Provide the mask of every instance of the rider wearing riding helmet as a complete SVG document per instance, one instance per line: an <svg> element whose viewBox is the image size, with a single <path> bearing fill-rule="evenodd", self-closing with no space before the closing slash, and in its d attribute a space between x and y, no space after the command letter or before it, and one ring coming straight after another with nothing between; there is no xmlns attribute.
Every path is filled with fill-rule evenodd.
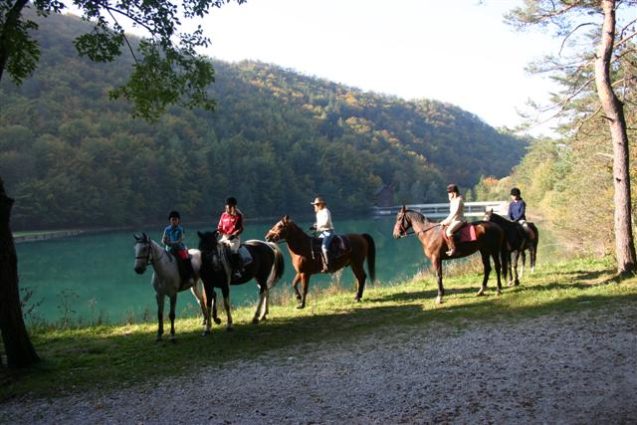
<svg viewBox="0 0 637 425"><path fill-rule="evenodd" d="M515 187L510 190L511 200L508 210L508 216L511 221L516 221L524 226L526 223L526 217L525 215L526 205L525 201L521 197L521 192L519 188Z"/></svg>
<svg viewBox="0 0 637 425"><path fill-rule="evenodd" d="M440 223L443 228L445 228L449 249L446 253L449 256L454 256L456 249L453 237L454 232L462 226L465 222L464 215L464 201L459 192L458 186L454 184L449 184L447 187L448 196L450 203L450 212L447 218L446 218Z"/></svg>
<svg viewBox="0 0 637 425"><path fill-rule="evenodd" d="M228 246L231 252L231 264L234 271L234 277L239 278L241 274L243 266L239 250L241 244L239 235L244 231L243 222L243 214L237 209L237 200L233 197L228 197L225 203L225 209L220 218L217 229L221 237L219 241Z"/></svg>

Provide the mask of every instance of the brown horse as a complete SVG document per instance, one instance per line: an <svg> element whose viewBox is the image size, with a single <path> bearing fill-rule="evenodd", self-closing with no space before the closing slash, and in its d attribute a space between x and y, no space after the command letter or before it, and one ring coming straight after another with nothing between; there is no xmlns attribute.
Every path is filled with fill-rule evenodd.
<svg viewBox="0 0 637 425"><path fill-rule="evenodd" d="M292 284L299 302L297 308L305 308L310 276L314 274L321 273L322 265L320 250L315 251L312 243L319 239L309 236L286 215L266 233L265 239L270 242L286 241L293 265L296 271ZM330 261L330 273L345 267L350 266L357 280L356 301L360 301L363 295L366 276L363 265L366 258L370 278L373 283L375 276L375 244L373 238L368 234L349 234L340 236L346 240L349 249ZM298 290L297 286L300 281L302 285L302 291Z"/></svg>
<svg viewBox="0 0 637 425"><path fill-rule="evenodd" d="M437 276L438 292L436 303L442 303L444 294L442 279L442 261L464 257L480 251L484 269L484 275L482 285L476 296L483 296L491 269L489 256L493 257L497 278L497 295L501 294L501 281L500 270L506 278L506 269L508 254L506 250L505 235L501 227L494 223L481 221L474 222L476 240L469 242L456 242L456 252L453 256L449 257L446 252L448 248L444 235L444 231L440 223L428 221L426 217L416 211L408 210L403 206L397 215L393 233L395 239L407 236L407 231L412 227L423 247L424 253L430 260Z"/></svg>

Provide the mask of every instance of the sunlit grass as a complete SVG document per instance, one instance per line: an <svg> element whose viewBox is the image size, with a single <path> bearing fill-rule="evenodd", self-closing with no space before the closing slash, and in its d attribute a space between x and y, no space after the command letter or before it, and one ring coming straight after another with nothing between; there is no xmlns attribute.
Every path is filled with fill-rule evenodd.
<svg viewBox="0 0 637 425"><path fill-rule="evenodd" d="M303 310L296 310L296 299L275 294L268 320L258 325L251 324L254 306L233 309L235 331L225 331L226 319L222 307L219 312L221 326L214 325L212 336L202 337L202 322L199 316L179 317L176 322L177 343L168 341L169 321L165 322L165 341L155 343L156 324L152 316L144 323L84 326L75 325L34 327L30 330L33 343L43 361L29 371L0 371L0 399L27 393L39 396L48 396L87 389L120 387L196 370L206 366L220 366L225 362L238 358L247 359L279 349L310 342L317 343L350 339L380 330L385 326L420 326L459 329L469 322L496 323L501 327L506 320L519 320L540 315L636 304L637 296L637 277L616 283L613 263L608 260L583 258L541 265L534 274L525 274L519 287L507 287L505 281L502 296L495 296L495 275L490 278L486 296L476 297L482 278L480 261L470 260L445 270L445 296L443 305L436 305L437 285L431 272L425 271L405 282L388 285L368 285L361 303L354 303L354 285L311 286L308 296L308 306Z"/></svg>

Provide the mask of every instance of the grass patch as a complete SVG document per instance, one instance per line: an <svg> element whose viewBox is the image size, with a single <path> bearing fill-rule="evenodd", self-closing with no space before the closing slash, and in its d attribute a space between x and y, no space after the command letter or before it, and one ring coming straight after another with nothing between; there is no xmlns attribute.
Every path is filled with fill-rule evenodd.
<svg viewBox="0 0 637 425"><path fill-rule="evenodd" d="M332 286L320 290L317 286L311 286L306 309L297 310L293 299L279 298L277 304L271 306L269 320L256 326L251 324L253 306L233 310L235 332L225 332L225 317L221 313L222 327L215 326L210 337L202 337L201 319L197 317L178 318L176 322L177 342L154 342L157 323L61 328L37 328L31 330L31 338L43 362L28 370L12 371L0 368L0 401L23 395L46 397L92 389L107 389L126 386L190 372L206 366L219 366L230 360L252 358L275 350L309 342L327 342L355 338L388 325L461 327L469 321L519 320L546 314L595 309L634 304L637 299L637 277L617 282L614 277L614 265L611 261L584 258L543 265L534 273L525 275L520 286L511 288L505 287L502 296L496 297L494 277L489 280L490 287L484 297L476 297L482 277L479 265L470 261L455 269L450 267L445 276L445 301L441 306L434 303L437 291L434 277L427 271L409 281L389 286L368 285L362 303L355 303L353 289L339 290Z"/></svg>

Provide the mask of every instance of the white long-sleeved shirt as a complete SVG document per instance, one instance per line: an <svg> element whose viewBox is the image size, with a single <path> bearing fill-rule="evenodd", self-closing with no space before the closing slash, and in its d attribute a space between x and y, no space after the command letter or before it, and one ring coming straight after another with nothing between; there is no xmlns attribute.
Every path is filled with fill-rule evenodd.
<svg viewBox="0 0 637 425"><path fill-rule="evenodd" d="M333 226L331 218L331 213L326 207L316 212L316 230L320 232L328 230L333 230Z"/></svg>
<svg viewBox="0 0 637 425"><path fill-rule="evenodd" d="M464 214L464 202L462 196L458 196L450 201L450 212L449 216L442 221L442 223L447 225L455 221L465 221Z"/></svg>

